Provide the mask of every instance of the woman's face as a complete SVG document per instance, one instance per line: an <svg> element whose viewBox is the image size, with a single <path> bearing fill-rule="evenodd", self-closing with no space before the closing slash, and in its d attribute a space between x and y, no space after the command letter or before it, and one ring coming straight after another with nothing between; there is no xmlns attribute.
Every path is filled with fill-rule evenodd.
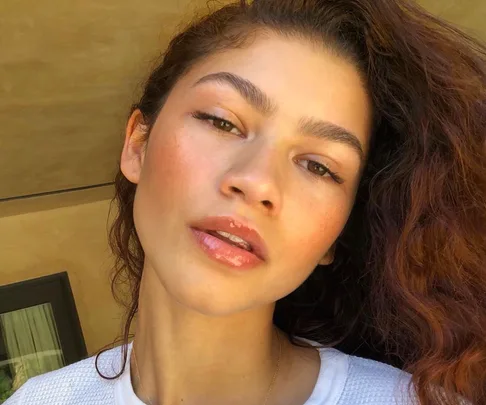
<svg viewBox="0 0 486 405"><path fill-rule="evenodd" d="M133 115L128 127L121 166L125 176L137 186L134 210L136 228L146 256L145 271L154 274L160 287L178 302L201 313L213 315L225 315L272 304L300 286L319 263L327 264L332 261L332 246L343 229L352 208L368 143L371 111L369 100L357 71L346 61L300 40L292 41L275 36L261 37L246 49L231 50L209 57L197 65L175 85L157 119L146 145L140 148L141 128ZM258 232L266 247L266 258L248 266L241 266L241 257L235 256L232 265L206 253L198 243L193 227L207 217L231 217Z"/></svg>

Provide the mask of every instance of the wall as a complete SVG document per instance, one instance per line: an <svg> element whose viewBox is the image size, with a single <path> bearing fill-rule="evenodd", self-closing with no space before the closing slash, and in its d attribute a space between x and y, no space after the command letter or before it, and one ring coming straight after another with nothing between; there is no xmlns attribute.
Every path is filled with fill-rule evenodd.
<svg viewBox="0 0 486 405"><path fill-rule="evenodd" d="M114 301L111 295L108 275L112 261L108 247L106 226L110 200L96 202L0 218L0 285L3 285L64 271L68 272L71 285L88 351L91 354L114 339L119 331L121 310Z"/></svg>
<svg viewBox="0 0 486 405"><path fill-rule="evenodd" d="M108 0L82 1L54 0L39 2L28 0L0 0L0 25L2 32L0 36L0 120L2 127L0 138L0 199L111 182L127 114L156 58L165 48L176 27L196 10L204 6L207 0L146 0L139 2L128 0Z"/></svg>

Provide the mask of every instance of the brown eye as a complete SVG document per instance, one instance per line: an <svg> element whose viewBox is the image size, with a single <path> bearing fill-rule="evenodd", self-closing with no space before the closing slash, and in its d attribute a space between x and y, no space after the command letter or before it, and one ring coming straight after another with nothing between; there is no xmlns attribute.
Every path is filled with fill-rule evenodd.
<svg viewBox="0 0 486 405"><path fill-rule="evenodd" d="M225 120L221 119L213 118L215 119L209 120L213 122L212 123L217 129L222 130L227 132L231 132L235 127L229 122Z"/></svg>
<svg viewBox="0 0 486 405"><path fill-rule="evenodd" d="M325 174L329 173L329 171L325 166L314 161L308 161L308 165L307 166L309 170L310 171L315 174L320 176L324 176Z"/></svg>
<svg viewBox="0 0 486 405"><path fill-rule="evenodd" d="M305 162L307 164L299 164L309 171L313 176L318 178L324 180L329 177L335 182L339 184L344 183L344 180L335 173L330 170L329 168L322 164L312 160L303 159L301 162Z"/></svg>
<svg viewBox="0 0 486 405"><path fill-rule="evenodd" d="M241 131L233 124L229 121L221 118L214 115L198 111L192 114L193 117L199 120L208 122L216 129L225 132L234 134L241 137L243 135Z"/></svg>

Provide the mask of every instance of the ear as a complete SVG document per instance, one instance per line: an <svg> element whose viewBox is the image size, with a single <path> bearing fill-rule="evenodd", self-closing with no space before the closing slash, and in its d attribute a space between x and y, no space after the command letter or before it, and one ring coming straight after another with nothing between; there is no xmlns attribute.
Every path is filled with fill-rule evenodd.
<svg viewBox="0 0 486 405"><path fill-rule="evenodd" d="M333 245L325 254L319 262L319 265L328 265L332 264L334 260L335 250L335 245Z"/></svg>
<svg viewBox="0 0 486 405"><path fill-rule="evenodd" d="M143 119L141 111L137 109L132 114L127 124L126 131L125 140L121 156L120 168L125 177L131 182L138 185L143 165L146 147L146 128L143 122Z"/></svg>

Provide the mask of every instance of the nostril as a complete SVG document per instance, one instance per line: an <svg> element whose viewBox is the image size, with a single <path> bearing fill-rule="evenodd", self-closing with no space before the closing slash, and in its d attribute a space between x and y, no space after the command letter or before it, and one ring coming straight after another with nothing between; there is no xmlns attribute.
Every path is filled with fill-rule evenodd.
<svg viewBox="0 0 486 405"><path fill-rule="evenodd" d="M227 191L228 189L228 192L245 196L245 193L239 188L235 186L228 186ZM273 204L270 200L260 200L261 204L267 209L273 209L274 205Z"/></svg>
<svg viewBox="0 0 486 405"><path fill-rule="evenodd" d="M233 192L241 194L243 194L243 193L240 189L236 188L238 187L230 186L230 190Z"/></svg>

